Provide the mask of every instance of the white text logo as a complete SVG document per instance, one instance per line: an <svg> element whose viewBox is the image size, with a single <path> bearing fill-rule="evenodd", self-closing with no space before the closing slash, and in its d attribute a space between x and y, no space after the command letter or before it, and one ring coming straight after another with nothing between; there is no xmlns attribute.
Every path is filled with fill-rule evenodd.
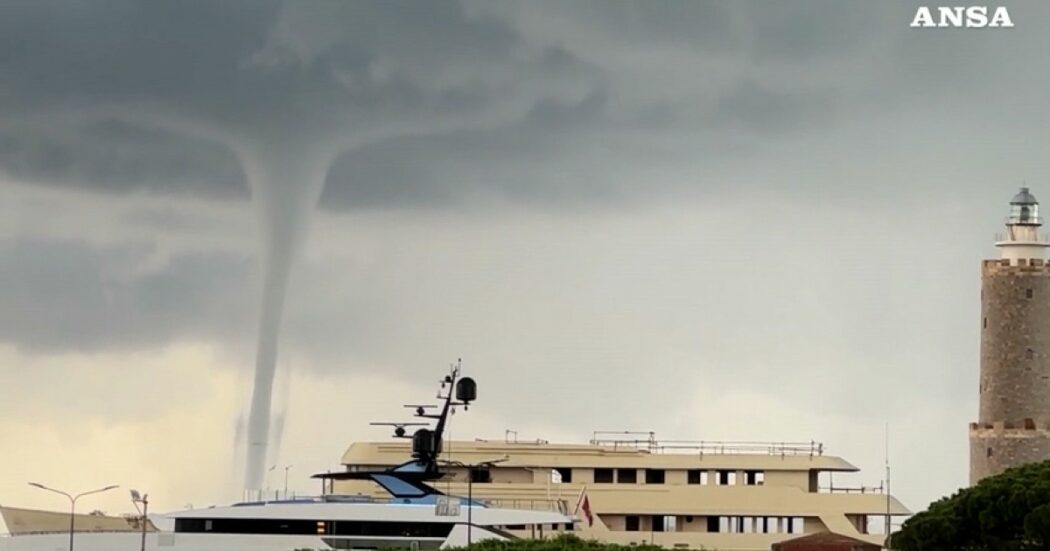
<svg viewBox="0 0 1050 551"><path fill-rule="evenodd" d="M912 27L962 27L973 28L996 27L1014 27L1014 25L1005 6L995 7L989 17L989 8L985 6L953 7L937 7L933 9L924 6L919 7L910 25Z"/></svg>

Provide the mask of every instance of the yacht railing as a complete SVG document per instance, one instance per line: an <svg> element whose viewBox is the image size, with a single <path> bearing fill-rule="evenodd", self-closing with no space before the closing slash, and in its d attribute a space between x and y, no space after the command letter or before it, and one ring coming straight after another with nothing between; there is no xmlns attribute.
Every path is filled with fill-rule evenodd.
<svg viewBox="0 0 1050 551"><path fill-rule="evenodd" d="M473 501L491 507L543 511L553 511L568 515L568 505L565 499L526 499L504 498L483 498L475 497ZM356 494L343 495L337 494L327 494L318 500L327 502L364 503L384 504L400 502L400 500L386 496L378 497ZM466 499L463 495L451 496L460 499L465 505Z"/></svg>
<svg viewBox="0 0 1050 551"><path fill-rule="evenodd" d="M490 507L513 509L557 512L567 516L570 513L567 501L560 499L513 499L494 498L490 499L483 499L477 500Z"/></svg>
<svg viewBox="0 0 1050 551"><path fill-rule="evenodd" d="M824 449L823 443L814 441L804 442L724 441L715 441L657 440L654 432L621 432L595 431L590 444L620 449L641 450L651 453L666 453L695 452L701 455L708 454L745 454L791 456L807 455L811 457L823 455Z"/></svg>

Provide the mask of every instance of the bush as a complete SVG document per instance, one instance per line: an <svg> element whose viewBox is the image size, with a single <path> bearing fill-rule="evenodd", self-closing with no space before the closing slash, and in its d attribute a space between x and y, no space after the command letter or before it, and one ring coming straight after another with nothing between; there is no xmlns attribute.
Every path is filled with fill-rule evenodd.
<svg viewBox="0 0 1050 551"><path fill-rule="evenodd" d="M538 540L531 540L525 539L519 540L503 541L492 539L471 544L471 551L666 551L663 547L646 544L642 544L630 546L598 542L593 540L583 540L573 534L564 534L552 539Z"/></svg>

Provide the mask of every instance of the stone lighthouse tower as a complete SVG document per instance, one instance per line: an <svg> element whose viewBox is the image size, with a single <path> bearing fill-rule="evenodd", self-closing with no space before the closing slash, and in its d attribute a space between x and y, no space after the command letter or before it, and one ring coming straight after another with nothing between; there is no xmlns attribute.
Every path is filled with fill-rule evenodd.
<svg viewBox="0 0 1050 551"><path fill-rule="evenodd" d="M1045 249L1050 245L1039 233L1041 225L1036 198L1024 187L1010 201L1011 212L1006 222L1006 234L995 244L1001 251L1000 259L984 260L982 264L980 374L980 398L979 421L970 425L970 483L974 484L986 477L996 475L1013 466L1050 459L1050 267L1044 258Z"/></svg>

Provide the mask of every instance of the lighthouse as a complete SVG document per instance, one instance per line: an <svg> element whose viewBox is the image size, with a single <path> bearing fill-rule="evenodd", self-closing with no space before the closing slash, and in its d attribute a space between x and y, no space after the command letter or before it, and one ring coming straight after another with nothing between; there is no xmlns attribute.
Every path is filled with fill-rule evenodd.
<svg viewBox="0 0 1050 551"><path fill-rule="evenodd" d="M1050 244L1040 233L1041 221L1038 201L1028 188L1022 188L1010 202L1010 213L1006 221L1006 231L996 243L1001 258L982 261L979 404L978 422L970 424L970 483L975 484L985 477L996 475L1011 467L1050 459L1050 267L1045 259L1045 251Z"/></svg>

